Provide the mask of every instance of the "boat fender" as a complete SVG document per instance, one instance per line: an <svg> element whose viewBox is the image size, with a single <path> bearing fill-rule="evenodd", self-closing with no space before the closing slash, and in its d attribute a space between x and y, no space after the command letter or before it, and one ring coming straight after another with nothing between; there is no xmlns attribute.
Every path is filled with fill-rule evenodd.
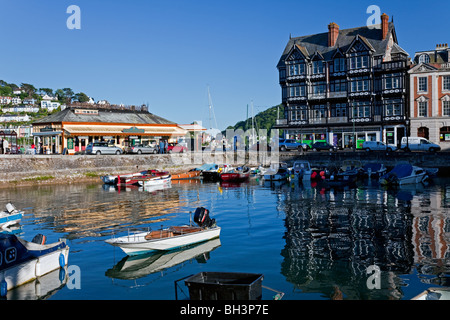
<svg viewBox="0 0 450 320"><path fill-rule="evenodd" d="M0 296L2 297L6 297L7 293L7 283L5 279L3 279L0 283Z"/></svg>
<svg viewBox="0 0 450 320"><path fill-rule="evenodd" d="M59 276L60 283L64 283L66 278L66 271L64 267L62 267L61 269L60 267Z"/></svg>
<svg viewBox="0 0 450 320"><path fill-rule="evenodd" d="M44 245L46 241L46 237L45 236L41 234L37 234L32 240L32 242L40 245Z"/></svg>
<svg viewBox="0 0 450 320"><path fill-rule="evenodd" d="M65 259L65 257L63 253L62 253L60 253L59 258L59 264L62 269L66 264Z"/></svg>

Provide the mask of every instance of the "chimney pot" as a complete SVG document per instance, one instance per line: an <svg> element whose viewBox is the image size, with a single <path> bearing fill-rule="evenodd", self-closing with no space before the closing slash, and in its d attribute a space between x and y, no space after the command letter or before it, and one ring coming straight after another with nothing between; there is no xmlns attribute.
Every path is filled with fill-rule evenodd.
<svg viewBox="0 0 450 320"><path fill-rule="evenodd" d="M382 40L386 39L387 34L388 32L389 20L389 16L387 14L383 13L381 16L382 26Z"/></svg>
<svg viewBox="0 0 450 320"><path fill-rule="evenodd" d="M333 22L331 22L328 26L329 31L328 34L328 46L331 47L335 46L339 33L339 25Z"/></svg>

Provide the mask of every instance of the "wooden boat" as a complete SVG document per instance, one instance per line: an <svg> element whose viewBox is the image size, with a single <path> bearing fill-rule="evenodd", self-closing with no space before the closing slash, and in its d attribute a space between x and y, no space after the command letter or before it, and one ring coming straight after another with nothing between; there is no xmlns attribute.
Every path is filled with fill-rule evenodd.
<svg viewBox="0 0 450 320"><path fill-rule="evenodd" d="M66 244L65 240L61 238L58 242L51 244L45 244L45 237L41 235L37 235L31 242L26 241L13 234L5 233L7 234L0 234L0 250L3 254L3 258L0 262L0 280L1 296L5 296L8 290L22 285L61 267L67 266L68 261L69 248Z"/></svg>
<svg viewBox="0 0 450 320"><path fill-rule="evenodd" d="M398 185L415 184L420 183L426 180L428 176L425 170L419 167L408 164L400 164L395 166L391 171L381 177L379 181L381 185L389 186L392 185Z"/></svg>
<svg viewBox="0 0 450 320"><path fill-rule="evenodd" d="M9 227L10 226L16 224L22 219L23 213L23 212L18 210L10 203L9 202L6 206L6 210L2 212L0 212L0 228L4 229Z"/></svg>
<svg viewBox="0 0 450 320"><path fill-rule="evenodd" d="M210 219L208 210L204 208L200 207L195 210L194 221L197 223L198 227L190 225L182 226L176 226L149 232L143 232L106 240L107 243L120 248L128 255L134 255L147 253L153 251L166 251L175 249L189 245L206 241L219 237L221 228L217 226L214 219Z"/></svg>
<svg viewBox="0 0 450 320"><path fill-rule="evenodd" d="M171 175L166 175L162 176L146 177L145 177L139 180L138 179L138 184L143 187L156 186L167 184L171 182Z"/></svg>
<svg viewBox="0 0 450 320"><path fill-rule="evenodd" d="M233 169L225 173L221 173L220 177L222 181L227 182L241 182L249 179L250 175L250 168L245 166L241 167L239 167L235 169Z"/></svg>
<svg viewBox="0 0 450 320"><path fill-rule="evenodd" d="M199 177L201 173L201 171L195 170L191 170L191 171L179 174L172 174L172 180L179 180L190 179L194 179Z"/></svg>
<svg viewBox="0 0 450 320"><path fill-rule="evenodd" d="M153 170L148 170L140 172L140 174L127 175L123 176L118 176L118 184L122 186L129 185L140 185L140 181L150 179L156 177L169 175L169 172L165 171Z"/></svg>

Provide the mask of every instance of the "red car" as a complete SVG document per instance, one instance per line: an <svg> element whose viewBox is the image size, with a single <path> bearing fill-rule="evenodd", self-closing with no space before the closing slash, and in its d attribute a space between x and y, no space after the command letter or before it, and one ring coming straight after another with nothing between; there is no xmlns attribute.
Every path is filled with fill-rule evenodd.
<svg viewBox="0 0 450 320"><path fill-rule="evenodd" d="M187 152L187 147L181 145L176 143L169 143L168 146L168 153L180 153Z"/></svg>

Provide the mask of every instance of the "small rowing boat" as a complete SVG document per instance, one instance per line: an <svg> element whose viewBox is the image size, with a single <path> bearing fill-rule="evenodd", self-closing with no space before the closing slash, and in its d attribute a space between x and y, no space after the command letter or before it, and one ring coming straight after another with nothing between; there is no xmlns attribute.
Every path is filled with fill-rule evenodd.
<svg viewBox="0 0 450 320"><path fill-rule="evenodd" d="M216 225L215 219L210 219L208 210L202 207L196 209L194 216L194 222L197 223L198 227L190 225L180 226L175 226L163 229L147 232L143 232L106 240L106 242L123 250L128 255L134 255L147 253L153 251L166 251L175 249L189 245L206 241L219 237L221 228Z"/></svg>
<svg viewBox="0 0 450 320"><path fill-rule="evenodd" d="M159 176L144 178L137 180L137 181L139 185L144 187L162 185L167 184L171 182L171 175L165 175L163 176Z"/></svg>
<svg viewBox="0 0 450 320"><path fill-rule="evenodd" d="M10 226L18 223L22 218L22 212L18 210L10 203L9 202L6 206L6 210L2 212L0 212L0 228L4 229Z"/></svg>
<svg viewBox="0 0 450 320"><path fill-rule="evenodd" d="M183 173L177 174L172 174L172 180L177 180L192 179L200 177L201 171L195 170L191 170L191 171Z"/></svg>

